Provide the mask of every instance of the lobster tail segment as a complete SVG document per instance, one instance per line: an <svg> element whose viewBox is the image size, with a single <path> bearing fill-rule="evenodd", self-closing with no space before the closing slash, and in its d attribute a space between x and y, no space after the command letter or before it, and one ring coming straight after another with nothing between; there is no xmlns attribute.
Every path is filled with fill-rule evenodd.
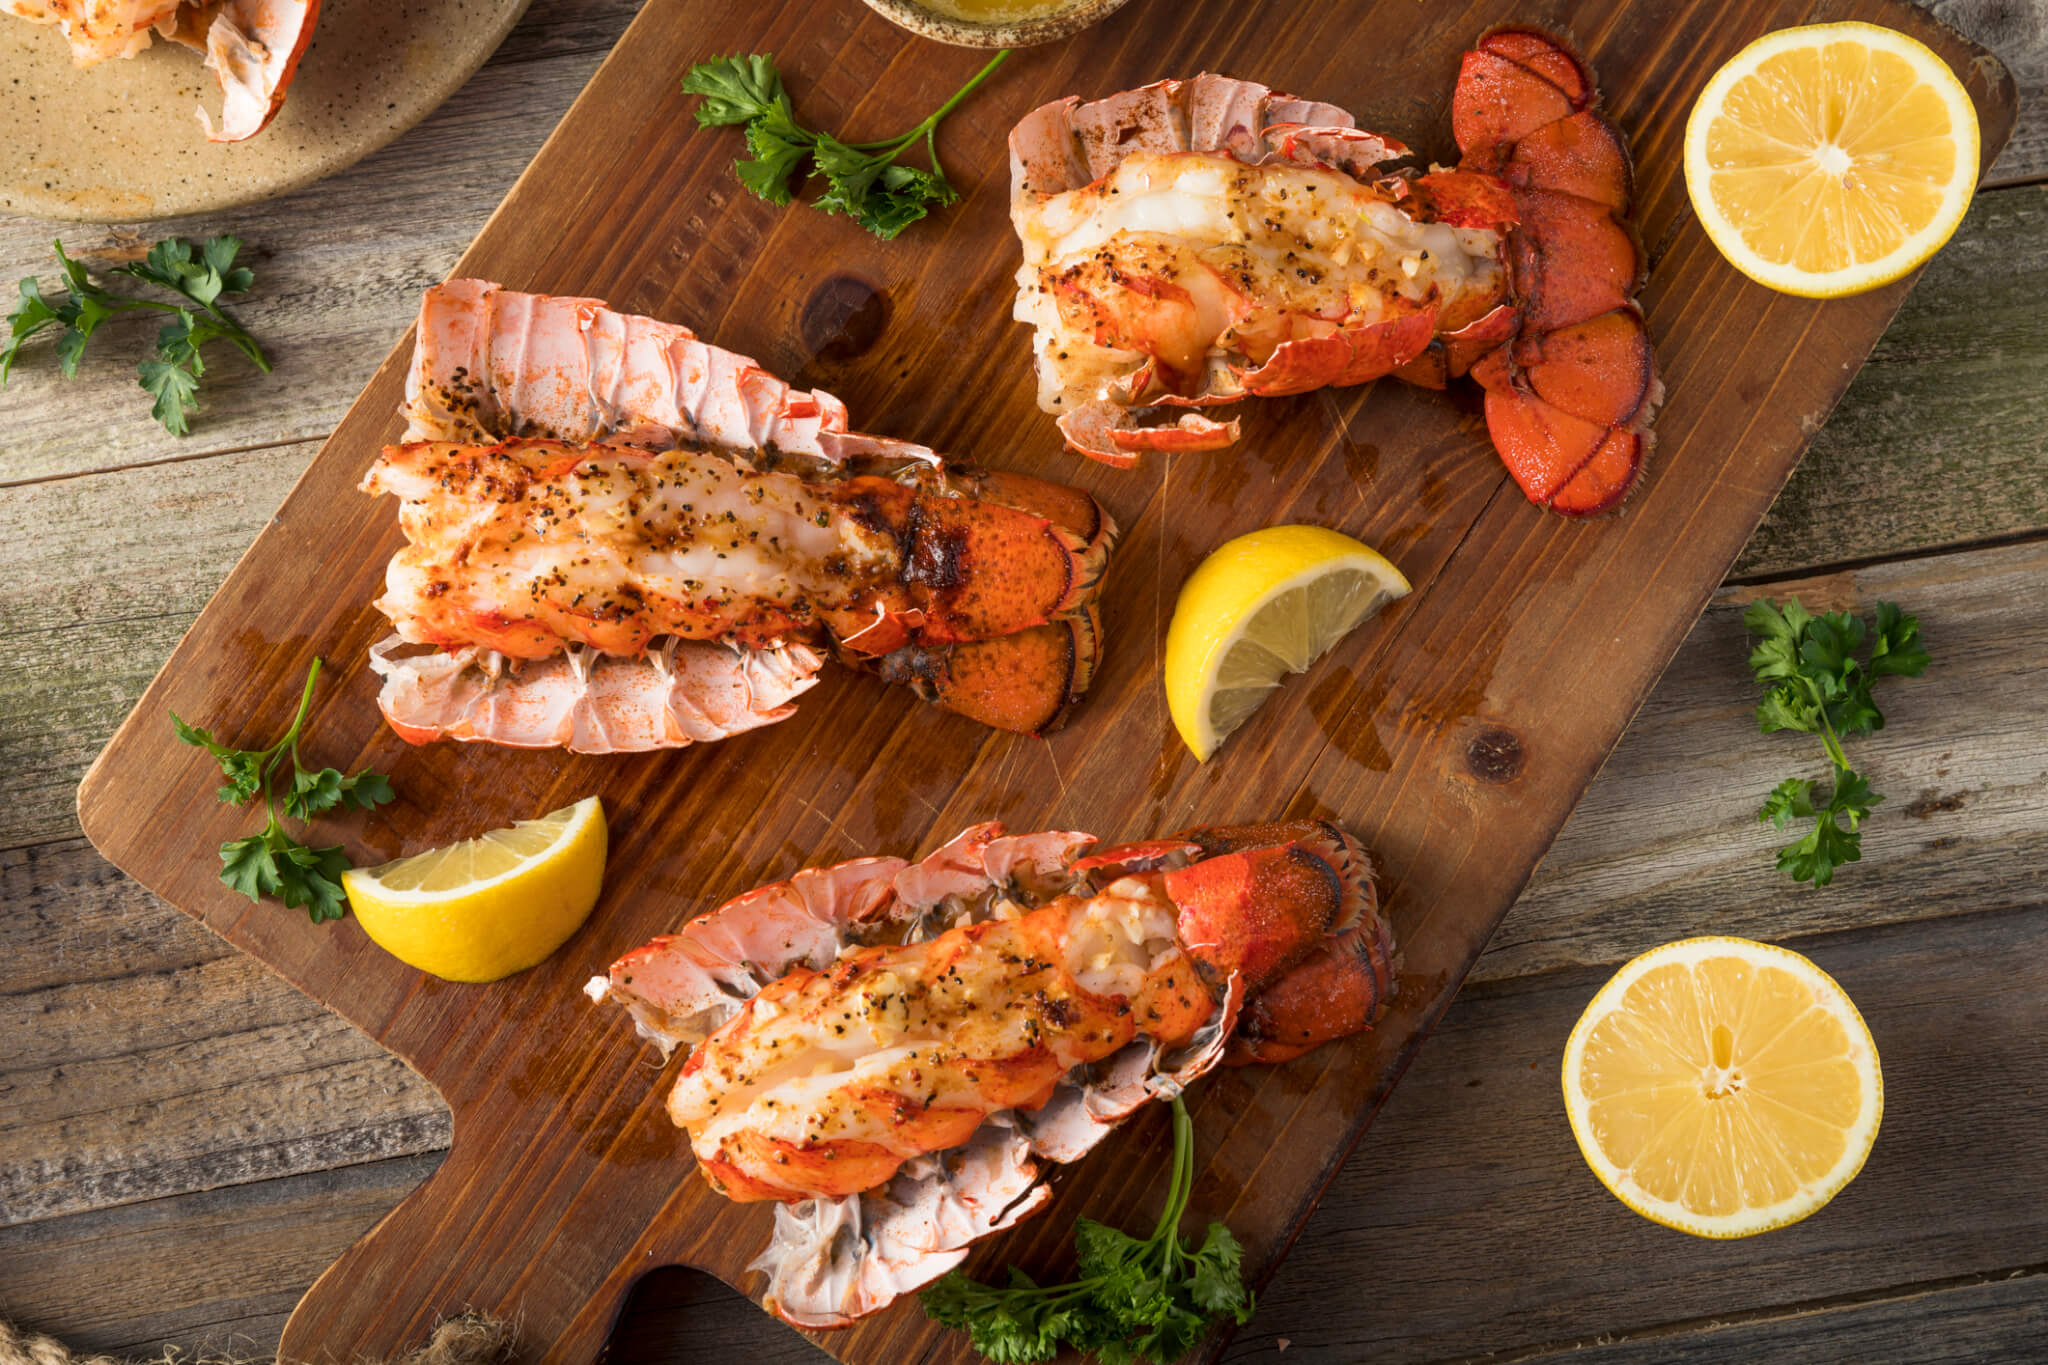
<svg viewBox="0 0 2048 1365"><path fill-rule="evenodd" d="M1181 936L1191 952L1215 980L1241 974L1254 1001L1303 962L1324 952L1328 939L1351 931L1363 918L1373 918L1375 902L1370 861L1358 841L1337 826L1317 819L1238 826L1209 826L1187 831L1179 838L1200 852L1194 860L1164 872L1164 886L1177 911Z"/></svg>
<svg viewBox="0 0 2048 1365"><path fill-rule="evenodd" d="M1649 444L1649 424L1663 391L1635 297L1646 276L1646 260L1632 223L1633 175L1624 138L1599 110L1597 91L1586 63L1564 41L1533 29L1507 28L1491 31L1465 56L1453 105L1453 128L1467 169L1491 172L1510 186L1516 209L1507 255L1519 324L1516 336L1471 366L1486 392L1488 435L1528 498L1565 515L1590 515L1617 507L1633 486Z"/></svg>

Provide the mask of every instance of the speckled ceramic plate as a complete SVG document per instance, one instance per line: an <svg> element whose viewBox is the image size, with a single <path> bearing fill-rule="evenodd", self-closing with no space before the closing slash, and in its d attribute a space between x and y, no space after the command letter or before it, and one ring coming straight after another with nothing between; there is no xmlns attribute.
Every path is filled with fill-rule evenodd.
<svg viewBox="0 0 2048 1365"><path fill-rule="evenodd" d="M56 28L0 15L0 212L98 222L154 219L225 208L287 192L346 167L418 122L466 81L498 45L531 0L325 0L315 34L282 110L265 131L242 143L209 144L194 111L202 99L217 119L221 94L196 52L160 41L136 57L78 70Z"/></svg>

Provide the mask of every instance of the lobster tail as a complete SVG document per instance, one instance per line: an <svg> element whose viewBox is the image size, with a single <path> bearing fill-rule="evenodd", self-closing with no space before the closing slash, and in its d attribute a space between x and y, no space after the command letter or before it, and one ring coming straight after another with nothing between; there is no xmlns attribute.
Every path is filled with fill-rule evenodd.
<svg viewBox="0 0 2048 1365"><path fill-rule="evenodd" d="M1497 175L1511 188L1516 213L1507 246L1518 333L1472 365L1471 373L1486 390L1485 409L1490 439L1528 498L1565 515L1587 516L1617 507L1634 485L1649 444L1649 423L1662 394L1646 329L1634 300L1645 279L1646 260L1630 219L1634 175L1622 135L1597 109L1597 92L1586 64L1562 41L1533 29L1507 28L1488 33L1464 59L1453 104L1453 129L1464 158L1460 166Z"/></svg>
<svg viewBox="0 0 2048 1365"><path fill-rule="evenodd" d="M596 300L520 293L480 280L453 280L426 291L406 390L407 443L386 448L365 477L364 492L395 494L408 544L392 558L380 607L397 631L378 653L386 717L412 743L446 737L604 753L673 747L727 736L787 718L827 651L990 725L1036 734L1053 728L1092 680L1101 643L1096 606L1117 528L1088 493L1033 478L949 468L926 447L851 431L844 406L828 393L800 391L676 324L615 312ZM445 651L391 658L401 644Z"/></svg>
<svg viewBox="0 0 2048 1365"><path fill-rule="evenodd" d="M947 1272L981 1239L1044 1206L1050 1166L1079 1159L1148 1100L1178 1092L1222 1062L1278 1061L1371 1024L1387 1000L1390 945L1363 848L1335 825L1314 820L1191 830L1182 836L1091 851L1092 836L1060 830L1011 838L994 822L971 827L917 863L877 857L805 871L737 898L624 956L586 988L594 1000L620 1003L661 1047L692 1046L666 1105L713 1186L736 1201L777 1200L773 1239L752 1268L769 1275L764 1303L799 1327L842 1327Z"/></svg>

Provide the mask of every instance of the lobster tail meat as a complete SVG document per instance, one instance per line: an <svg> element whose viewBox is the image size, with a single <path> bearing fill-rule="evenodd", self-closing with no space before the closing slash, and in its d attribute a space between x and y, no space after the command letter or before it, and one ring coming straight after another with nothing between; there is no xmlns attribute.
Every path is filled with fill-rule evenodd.
<svg viewBox="0 0 2048 1365"><path fill-rule="evenodd" d="M1590 515L1617 507L1632 489L1648 446L1650 421L1662 396L1650 342L1634 299L1646 276L1646 258L1627 215L1633 200L1633 175L1623 136L1599 111L1591 72L1561 40L1534 30L1510 28L1490 32L1465 58L1453 104L1453 127L1466 167L1499 175L1512 188L1516 221L1507 238L1514 291L1520 314L1518 335L1472 368L1484 388L1489 437L1528 498L1565 515Z"/></svg>
<svg viewBox="0 0 2048 1365"><path fill-rule="evenodd" d="M395 625L372 665L387 679L379 702L394 728L414 743L441 737L602 752L645 750L721 738L785 718L827 654L914 687L928 699L992 724L1039 734L1057 724L1091 679L1100 642L1095 606L1117 529L1088 494L1040 480L949 467L925 447L852 432L836 398L797 390L673 324L616 313L594 300L519 294L484 281L456 280L427 291L407 386L407 441L384 450L365 477L363 491L396 495L408 544L392 558L379 608Z"/></svg>
<svg viewBox="0 0 2048 1365"><path fill-rule="evenodd" d="M841 1326L946 1272L976 1240L1033 1213L1047 1198L1042 1178L1051 1165L1079 1159L1148 1099L1178 1091L1221 1062L1277 1061L1371 1025L1391 988L1390 945L1362 847L1326 821L1202 828L1171 839L1091 851L1093 837L1069 831L1010 837L996 824L975 825L917 863L875 857L808 871L747 894L624 956L587 988L593 1000L618 1002L662 1049L691 1048L666 1105L711 1183L734 1200L779 1202L773 1238L755 1267L769 1273L768 1305L798 1326Z"/></svg>
<svg viewBox="0 0 2048 1365"><path fill-rule="evenodd" d="M1462 160L1456 169L1385 169L1408 149L1357 127L1348 112L1214 74L1167 81L1086 103L1069 97L1034 110L1011 133L1012 215L1023 248L1016 316L1034 327L1040 402L1074 449L1123 468L1147 451L1184 453L1224 448L1239 439L1238 423L1187 411L1393 376L1440 389L1482 363L1490 437L1530 499L1572 516L1608 509L1625 496L1640 466L1660 388L1636 303L1647 262L1629 219L1634 181L1624 137L1601 112L1590 69L1566 44L1532 29L1488 32L1463 59L1451 111ZM1576 329L1616 317L1590 335Z"/></svg>
<svg viewBox="0 0 2048 1365"><path fill-rule="evenodd" d="M1498 219L1511 202L1489 178L1448 176L1421 189L1398 177L1373 179L1382 163L1408 154L1399 142L1357 129L1348 112L1206 73L1084 103L1071 98L1043 106L1020 122L1011 135L1012 216L1024 248L1016 316L1035 326L1041 407L1056 415L1070 446L1110 463L1128 465L1140 451L1211 450L1236 440L1236 426L1191 414L1141 415L1146 409L1213 405L1375 379L1415 359L1440 331L1460 329L1493 310L1506 292Z"/></svg>

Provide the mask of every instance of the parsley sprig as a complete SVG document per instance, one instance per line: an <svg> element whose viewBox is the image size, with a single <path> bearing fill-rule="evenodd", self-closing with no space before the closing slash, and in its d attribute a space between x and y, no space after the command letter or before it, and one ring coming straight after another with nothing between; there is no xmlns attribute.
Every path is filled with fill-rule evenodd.
<svg viewBox="0 0 2048 1365"><path fill-rule="evenodd" d="M1149 1238L1141 1240L1087 1219L1076 1220L1075 1239L1080 1278L1063 1285L1039 1286L1015 1266L1001 1288L972 1280L955 1270L921 1293L927 1315L944 1325L970 1332L974 1348L999 1365L1020 1365L1051 1360L1065 1347L1092 1353L1107 1365L1175 1361L1193 1349L1217 1316L1228 1314L1241 1324L1251 1317L1255 1299L1241 1279L1241 1246L1222 1223L1210 1223L1200 1249L1191 1251L1178 1233L1194 1178L1192 1123L1181 1097L1172 1100L1174 1145L1172 1180L1167 1205Z"/></svg>
<svg viewBox="0 0 2048 1365"><path fill-rule="evenodd" d="M205 749L215 758L228 782L216 792L223 803L247 806L261 794L269 819L263 832L223 843L221 881L255 901L275 895L289 908L305 907L314 923L341 918L348 908L340 876L353 865L340 845L312 848L289 835L280 819L280 804L284 815L301 823L332 809L368 810L395 799L388 777L368 771L346 776L334 768L308 769L299 761L298 742L323 662L316 656L309 669L297 714L285 735L264 750L245 750L221 744L209 731L170 717L180 740ZM273 782L289 756L292 774L280 795Z"/></svg>
<svg viewBox="0 0 2048 1365"><path fill-rule="evenodd" d="M755 195L782 206L794 198L793 178L823 175L828 185L814 206L824 212L845 214L884 240L892 239L935 207L957 202L958 194L946 178L936 150L936 127L1011 54L1004 48L934 113L900 136L875 142L847 143L799 125L772 54L723 57L691 67L682 80L683 92L705 97L695 112L699 127L743 125L750 156L736 161L735 170L743 185ZM899 157L922 140L931 169L897 164Z"/></svg>
<svg viewBox="0 0 2048 1365"><path fill-rule="evenodd" d="M1756 713L1762 732L1793 730L1817 734L1830 761L1833 781L1824 801L1817 794L1814 779L1789 779L1777 785L1758 811L1758 819L1782 830L1795 821L1814 821L1812 830L1778 852L1777 867L1797 880L1828 886L1838 866L1861 859L1861 823L1883 799L1849 763L1842 740L1882 729L1886 721L1872 698L1872 684L1886 676L1920 676L1931 659L1920 641L1918 620L1890 602L1879 602L1872 627L1850 613L1834 612L1813 616L1795 599L1781 606L1762 599L1746 609L1744 622L1759 640L1748 661L1756 679L1767 687ZM1867 638L1869 655L1857 657Z"/></svg>
<svg viewBox="0 0 2048 1365"><path fill-rule="evenodd" d="M137 365L139 384L154 397L152 415L173 435L187 434L191 414L197 411L197 388L206 368L201 348L216 340L225 340L265 373L272 367L255 339L219 306L222 296L247 293L254 284L252 271L234 264L243 243L233 236L220 236L198 246L177 237L158 241L143 259L104 272L133 278L174 295L178 303L114 293L91 281L84 264L67 256L59 240L54 245L66 291L46 298L36 276L19 281L19 307L8 316L9 335L0 351L0 386L4 386L15 361L30 338L50 329L58 332L56 351L63 377L74 378L87 343L101 324L118 313L143 309L174 315L159 331L155 356Z"/></svg>

